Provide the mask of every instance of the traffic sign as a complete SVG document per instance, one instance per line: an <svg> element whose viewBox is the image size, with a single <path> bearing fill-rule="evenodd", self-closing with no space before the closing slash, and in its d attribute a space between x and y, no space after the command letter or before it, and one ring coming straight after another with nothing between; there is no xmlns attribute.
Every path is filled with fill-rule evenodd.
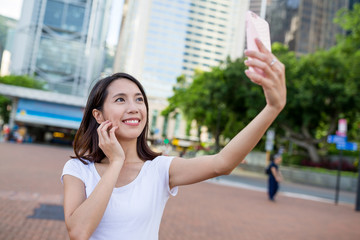
<svg viewBox="0 0 360 240"><path fill-rule="evenodd" d="M338 124L338 131L336 131L336 135L341 136L346 136L347 134L346 135L347 131L347 120L345 119L339 119Z"/></svg>
<svg viewBox="0 0 360 240"><path fill-rule="evenodd" d="M357 149L357 143L351 142L346 142L344 143L337 143L336 146L337 149L340 150L356 151Z"/></svg>
<svg viewBox="0 0 360 240"><path fill-rule="evenodd" d="M346 136L330 135L329 135L327 139L328 144L329 143L344 144L347 142L347 138Z"/></svg>
<svg viewBox="0 0 360 240"><path fill-rule="evenodd" d="M274 146L275 132L273 129L269 129L266 134L265 150L268 151L272 151Z"/></svg>

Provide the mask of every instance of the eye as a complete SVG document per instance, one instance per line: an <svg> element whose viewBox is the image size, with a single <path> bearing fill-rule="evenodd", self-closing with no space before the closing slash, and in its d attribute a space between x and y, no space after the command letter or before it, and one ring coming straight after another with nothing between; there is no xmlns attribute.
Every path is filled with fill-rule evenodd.
<svg viewBox="0 0 360 240"><path fill-rule="evenodd" d="M144 98L143 97L139 97L135 99L137 100L135 101L143 102L144 100Z"/></svg>
<svg viewBox="0 0 360 240"><path fill-rule="evenodd" d="M115 102L124 102L125 101L124 98L120 97L116 99Z"/></svg>

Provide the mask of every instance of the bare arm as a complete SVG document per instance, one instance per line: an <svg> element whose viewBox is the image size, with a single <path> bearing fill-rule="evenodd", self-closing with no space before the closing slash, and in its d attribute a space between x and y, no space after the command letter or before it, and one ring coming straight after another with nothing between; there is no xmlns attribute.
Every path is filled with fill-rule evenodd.
<svg viewBox="0 0 360 240"><path fill-rule="evenodd" d="M241 131L217 154L208 156L203 156L191 159L174 158L170 168L170 187L194 183L214 177L219 175L228 174L238 165L255 146L284 107L286 102L285 68L283 64L277 61L274 65L270 66L270 64L275 57L264 46L260 41L256 41L261 52L250 51L246 51L246 56L253 58L244 63L250 67L261 69L264 73L246 71L247 76L255 83L261 86L263 89L267 104L261 112Z"/></svg>
<svg viewBox="0 0 360 240"><path fill-rule="evenodd" d="M98 129L100 146L104 152L109 157L110 163L98 184L88 198L86 198L84 183L79 179L70 175L66 175L63 177L64 183L64 208L65 222L69 233L70 239L88 239L96 229L102 218L105 211L115 185L124 162L124 155L122 149L115 136L114 132L117 128L112 128L108 133L107 129L112 125L105 121ZM117 148L117 151L112 150Z"/></svg>
<svg viewBox="0 0 360 240"><path fill-rule="evenodd" d="M273 166L272 168L271 166L271 171L273 175L277 182L281 182L282 180L282 176L280 172L281 171L279 171Z"/></svg>

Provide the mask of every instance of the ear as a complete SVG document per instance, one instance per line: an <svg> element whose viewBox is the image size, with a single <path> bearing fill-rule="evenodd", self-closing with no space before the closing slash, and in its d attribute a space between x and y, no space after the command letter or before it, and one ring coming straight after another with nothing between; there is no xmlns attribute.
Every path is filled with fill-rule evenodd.
<svg viewBox="0 0 360 240"><path fill-rule="evenodd" d="M105 120L101 111L97 109L93 109L92 112L93 117L94 117L98 124L101 124L104 120L105 122Z"/></svg>

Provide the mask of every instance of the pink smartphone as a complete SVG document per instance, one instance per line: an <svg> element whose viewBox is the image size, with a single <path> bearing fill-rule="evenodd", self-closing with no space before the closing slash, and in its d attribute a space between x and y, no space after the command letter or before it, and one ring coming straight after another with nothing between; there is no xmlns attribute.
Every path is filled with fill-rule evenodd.
<svg viewBox="0 0 360 240"><path fill-rule="evenodd" d="M259 38L268 50L271 51L271 45L270 34L269 25L267 21L263 19L253 12L251 11L247 11L246 16L246 25L247 45L247 49L259 51L259 50L255 42L255 38Z"/></svg>

